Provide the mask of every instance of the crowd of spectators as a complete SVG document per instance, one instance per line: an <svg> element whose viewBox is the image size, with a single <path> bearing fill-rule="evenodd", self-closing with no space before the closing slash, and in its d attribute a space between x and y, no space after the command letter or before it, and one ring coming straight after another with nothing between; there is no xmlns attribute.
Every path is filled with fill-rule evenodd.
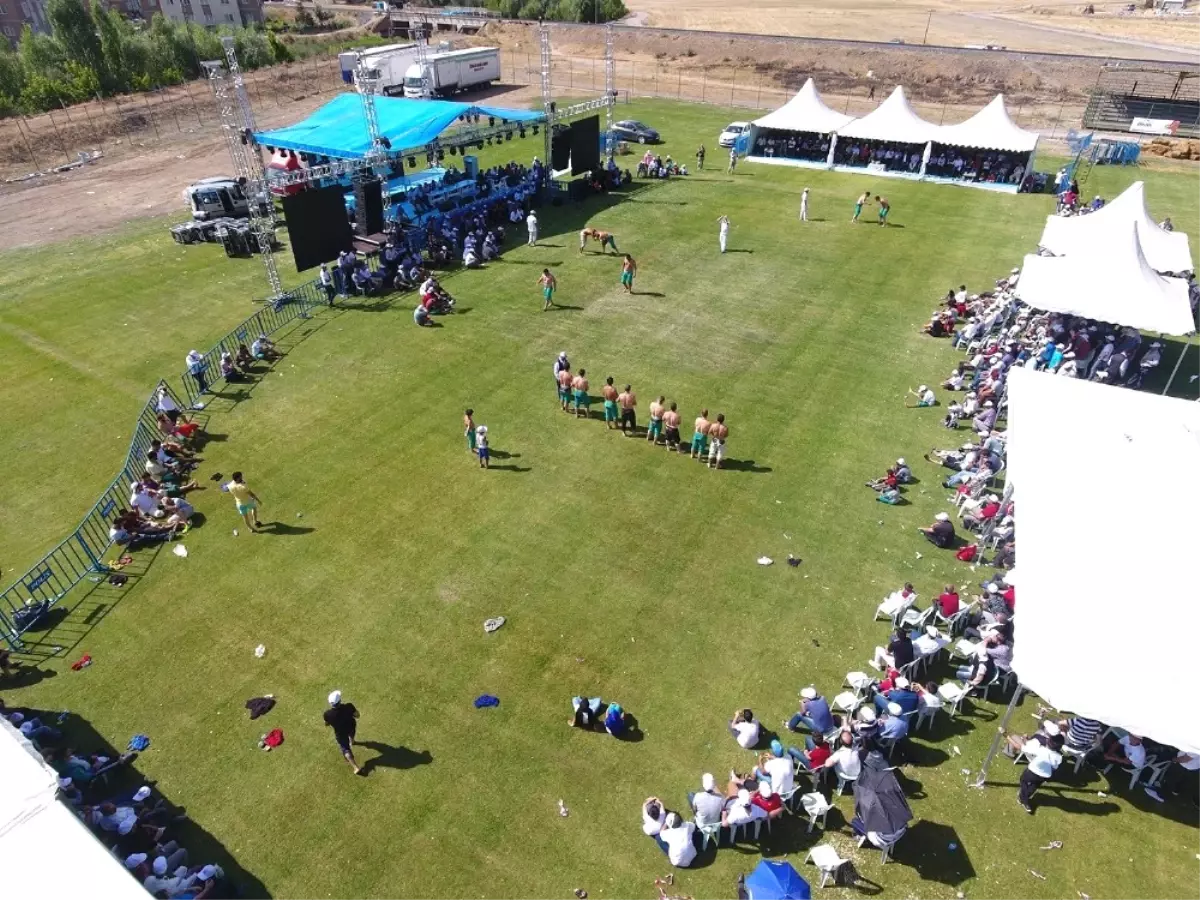
<svg viewBox="0 0 1200 900"><path fill-rule="evenodd" d="M887 141L848 139L838 139L834 149L834 165L850 167L882 166L886 171L905 173L915 175L920 172L925 144L915 144Z"/></svg>
<svg viewBox="0 0 1200 900"><path fill-rule="evenodd" d="M800 133L776 129L762 128L757 132L751 155L823 163L828 159L831 140L830 136L814 133Z"/></svg>
<svg viewBox="0 0 1200 900"><path fill-rule="evenodd" d="M927 175L982 183L1013 184L1025 187L1025 179L1028 173L1029 153L952 147L934 143L925 170Z"/></svg>

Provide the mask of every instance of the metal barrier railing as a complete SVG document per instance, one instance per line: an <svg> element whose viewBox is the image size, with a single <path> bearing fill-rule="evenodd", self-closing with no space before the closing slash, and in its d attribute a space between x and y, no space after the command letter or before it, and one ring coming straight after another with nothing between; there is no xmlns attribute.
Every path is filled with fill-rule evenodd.
<svg viewBox="0 0 1200 900"><path fill-rule="evenodd" d="M87 578L99 581L109 570L103 559L111 547L110 526L114 512L128 504L131 483L141 476L152 441L158 438L157 407L160 390L165 391L178 404L178 397L165 382L160 381L140 411L123 467L69 537L62 541L13 584L0 594L0 636L14 649L21 647L21 634L35 624L40 615L34 615L40 607L43 612L60 600L73 588Z"/></svg>

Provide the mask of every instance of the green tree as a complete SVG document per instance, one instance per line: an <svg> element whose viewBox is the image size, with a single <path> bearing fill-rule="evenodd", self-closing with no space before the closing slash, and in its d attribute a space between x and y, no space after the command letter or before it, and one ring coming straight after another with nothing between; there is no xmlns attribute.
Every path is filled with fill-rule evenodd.
<svg viewBox="0 0 1200 900"><path fill-rule="evenodd" d="M8 99L10 109L20 95L25 83L25 75L20 58L8 45L7 41L0 41L0 97ZM0 116L11 113L0 112Z"/></svg>
<svg viewBox="0 0 1200 900"><path fill-rule="evenodd" d="M98 73L103 72L104 61L100 38L96 26L83 0L50 0L47 4L47 15L51 23L54 38L61 47L67 58Z"/></svg>
<svg viewBox="0 0 1200 900"><path fill-rule="evenodd" d="M269 31L267 35L267 39L273 60L277 63L291 62L295 58L290 49L279 39L275 32Z"/></svg>
<svg viewBox="0 0 1200 900"><path fill-rule="evenodd" d="M38 75L50 77L61 71L66 61L66 56L62 48L53 38L48 35L33 32L29 24L24 24L18 47L18 54L26 80Z"/></svg>
<svg viewBox="0 0 1200 900"><path fill-rule="evenodd" d="M103 74L106 78L106 86L109 91L122 91L128 88L131 73L126 57L125 46L126 42L120 17L114 10L106 10L98 0L92 0L91 15L98 27L103 61Z"/></svg>

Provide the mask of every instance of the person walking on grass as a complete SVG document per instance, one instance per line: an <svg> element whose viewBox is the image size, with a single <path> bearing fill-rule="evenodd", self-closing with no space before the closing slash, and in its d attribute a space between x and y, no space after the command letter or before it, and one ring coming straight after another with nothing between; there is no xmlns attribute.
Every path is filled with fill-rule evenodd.
<svg viewBox="0 0 1200 900"><path fill-rule="evenodd" d="M480 468L487 469L490 465L490 450L488 442L488 429L486 425L480 425L475 429L476 441L476 451L478 455Z"/></svg>
<svg viewBox="0 0 1200 900"><path fill-rule="evenodd" d="M728 216L722 215L718 218L719 228L719 238L720 252L724 254L727 248L727 244L730 227L730 222Z"/></svg>
<svg viewBox="0 0 1200 900"><path fill-rule="evenodd" d="M800 208L799 215L800 221L805 222L809 221L808 216L808 208L809 188L805 187L802 192L800 202Z"/></svg>
<svg viewBox="0 0 1200 900"><path fill-rule="evenodd" d="M856 223L859 221L864 205L868 203L870 199L870 195L869 191L864 191L858 198L855 203L853 216L852 217L852 223Z"/></svg>
<svg viewBox="0 0 1200 900"><path fill-rule="evenodd" d="M730 174L734 174L737 164L738 156L736 148L731 148L729 158L729 163L727 173Z"/></svg>
<svg viewBox="0 0 1200 900"><path fill-rule="evenodd" d="M558 395L562 411L569 412L569 408L571 403L574 377L569 367L564 367L558 373L557 378L559 386Z"/></svg>
<svg viewBox="0 0 1200 900"><path fill-rule="evenodd" d="M723 414L718 414L716 421L709 427L709 458L708 463L709 467L715 470L719 468L725 454L725 444L729 430L725 424L725 418Z"/></svg>
<svg viewBox="0 0 1200 900"><path fill-rule="evenodd" d="M531 210L526 218L528 236L527 246L535 246L538 239L538 220L535 211Z"/></svg>
<svg viewBox="0 0 1200 900"><path fill-rule="evenodd" d="M703 170L706 152L705 147L702 143L698 148L696 152L697 166L698 170Z"/></svg>
<svg viewBox="0 0 1200 900"><path fill-rule="evenodd" d="M259 497L247 486L240 471L235 471L231 477L231 481L222 486L222 490L230 494L234 499L238 514L242 516L247 526L254 532L260 531L261 526L257 513L258 506L261 502Z"/></svg>
<svg viewBox="0 0 1200 900"><path fill-rule="evenodd" d="M555 276L551 274L549 269L545 268L538 280L543 289L544 304L543 311L547 310L554 305L553 296L557 283Z"/></svg>
<svg viewBox="0 0 1200 900"><path fill-rule="evenodd" d="M355 739L359 712L352 703L343 703L341 690L333 690L328 697L329 708L322 714L325 725L333 729L335 742L356 776L362 771L355 761L352 749Z"/></svg>
<svg viewBox="0 0 1200 900"><path fill-rule="evenodd" d="M473 421L473 408L467 408L464 413L463 421L468 452L474 454L476 450L476 440L475 425Z"/></svg>
<svg viewBox="0 0 1200 900"><path fill-rule="evenodd" d="M878 219L880 227L888 224L887 219L890 209L890 205L887 199L876 195L874 199L878 206Z"/></svg>
<svg viewBox="0 0 1200 900"><path fill-rule="evenodd" d="M606 423L606 428L613 431L617 426L617 406L618 392L614 385L614 378L610 375L602 388L604 419Z"/></svg>
<svg viewBox="0 0 1200 900"><path fill-rule="evenodd" d="M620 427L625 436L636 436L636 407L637 403L636 396L632 391L631 385L627 384L618 396L617 401L620 408Z"/></svg>
<svg viewBox="0 0 1200 900"><path fill-rule="evenodd" d="M625 254L622 265L621 279L621 283L624 289L627 294L633 294L633 281L637 271L637 264L630 254Z"/></svg>

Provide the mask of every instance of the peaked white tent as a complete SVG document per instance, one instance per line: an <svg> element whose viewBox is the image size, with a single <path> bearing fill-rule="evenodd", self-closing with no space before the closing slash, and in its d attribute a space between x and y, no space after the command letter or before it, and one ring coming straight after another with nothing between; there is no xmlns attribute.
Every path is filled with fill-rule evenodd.
<svg viewBox="0 0 1200 900"><path fill-rule="evenodd" d="M783 106L757 119L752 123L753 127L788 131L826 134L837 131L852 121L854 117L837 112L829 108L822 99L812 78L808 78L798 93Z"/></svg>
<svg viewBox="0 0 1200 900"><path fill-rule="evenodd" d="M1006 110L1003 94L998 94L988 105L965 121L954 125L941 126L933 139L940 144L957 147L1032 153L1036 148L1039 137L1037 133L1020 128L1013 121Z"/></svg>
<svg viewBox="0 0 1200 900"><path fill-rule="evenodd" d="M1075 315L1103 322L1174 335L1191 334L1195 327L1189 303L1187 283L1182 279L1162 276L1151 267L1143 252L1140 237L1142 226L1128 220L1099 232L1088 253L1060 257L1026 255L1016 290L1019 299L1036 309Z"/></svg>
<svg viewBox="0 0 1200 900"><path fill-rule="evenodd" d="M1181 231L1167 232L1157 226L1146 208L1144 182L1137 181L1098 211L1080 216L1065 217L1053 215L1048 217L1039 245L1056 256L1094 256L1110 230L1124 231L1127 223L1137 222L1142 251L1151 268L1159 272L1183 272L1194 270L1188 235Z"/></svg>
<svg viewBox="0 0 1200 900"><path fill-rule="evenodd" d="M838 130L839 140L858 139L888 141L911 144L925 144L938 137L939 127L920 118L911 107L902 86L897 86L889 96L873 111Z"/></svg>
<svg viewBox="0 0 1200 900"><path fill-rule="evenodd" d="M57 773L44 763L37 751L16 729L0 716L0 797L0 860L5 861L3 879L6 895L14 898L37 897L92 897L143 900L148 896L142 886L57 797Z"/></svg>
<svg viewBox="0 0 1200 900"><path fill-rule="evenodd" d="M1200 634L1200 608L1194 597L1196 547L1200 546L1200 521L1195 514L1194 498L1200 489L1200 404L1015 368L1009 374L1008 472L1020 510L1021 554L1013 665L1021 683L1054 706L1192 752L1200 752L1200 706L1163 686L1188 684L1195 677L1195 635ZM1071 485L1100 485L1121 504L1119 520L1109 516L1080 516L1065 503L1063 473L1069 471ZM1153 601L1152 633L1134 635L1130 616L1139 601ZM1079 662L1085 660L1102 661L1103 671ZM1086 450L1080 453L1080 436L1085 436Z"/></svg>

